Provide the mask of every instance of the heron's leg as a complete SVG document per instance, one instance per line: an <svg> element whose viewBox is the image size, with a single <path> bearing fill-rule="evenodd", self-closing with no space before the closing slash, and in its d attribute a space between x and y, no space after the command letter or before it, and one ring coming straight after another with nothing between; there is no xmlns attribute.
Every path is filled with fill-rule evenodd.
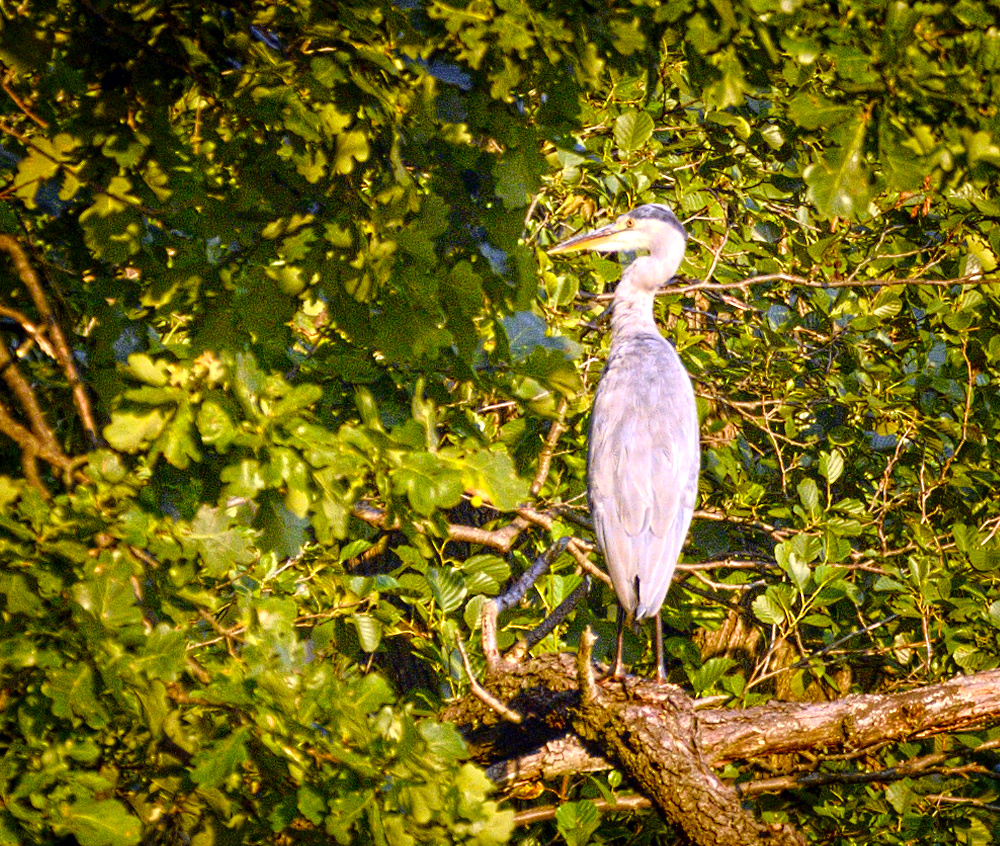
<svg viewBox="0 0 1000 846"><path fill-rule="evenodd" d="M664 650L662 624L661 616L658 612L654 618L655 644L656 678L657 682L666 682L665 671Z"/></svg>
<svg viewBox="0 0 1000 846"><path fill-rule="evenodd" d="M625 611L619 604L617 615L617 639L615 659L612 671L613 678L620 679L624 677L623 660L623 650Z"/></svg>

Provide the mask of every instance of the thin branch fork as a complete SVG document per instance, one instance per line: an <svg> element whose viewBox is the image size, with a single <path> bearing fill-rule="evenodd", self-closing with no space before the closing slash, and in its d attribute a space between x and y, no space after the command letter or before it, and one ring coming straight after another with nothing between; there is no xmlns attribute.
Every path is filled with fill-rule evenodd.
<svg viewBox="0 0 1000 846"><path fill-rule="evenodd" d="M448 523L447 528L449 540L476 544L494 549L501 553L509 552L523 532L534 524L550 531L559 514L554 515L528 506L522 506L516 510L517 516L509 524L493 530L460 524ZM594 549L594 545L577 537L570 537L566 549L585 573L611 586L610 576L587 558L587 554ZM351 508L353 516L371 525L387 530L399 528L399 523L390 520L385 510L368 502L360 501Z"/></svg>
<svg viewBox="0 0 1000 846"><path fill-rule="evenodd" d="M2 403L0 403L0 431L18 444L22 451L22 464L26 477L32 485L45 495L49 493L41 479L37 465L37 459L41 459L69 475L78 462L65 455L58 447L50 446L47 438L41 438L15 420Z"/></svg>
<svg viewBox="0 0 1000 846"><path fill-rule="evenodd" d="M41 283L24 250L12 236L0 234L0 249L9 255L21 280L29 291L42 324L45 328L71 390L78 415L92 445L98 445L99 439L89 398L75 366L72 352Z"/></svg>
<svg viewBox="0 0 1000 846"><path fill-rule="evenodd" d="M945 767L943 763L956 755L952 753L934 753L905 761L895 766L879 770L852 772L813 772L762 779L739 785L740 794L746 796L774 793L790 789L812 788L832 784L861 784L886 783L906 778L915 778L935 774L952 775L986 775L993 778L998 778L991 770L979 764L970 763L959 766Z"/></svg>

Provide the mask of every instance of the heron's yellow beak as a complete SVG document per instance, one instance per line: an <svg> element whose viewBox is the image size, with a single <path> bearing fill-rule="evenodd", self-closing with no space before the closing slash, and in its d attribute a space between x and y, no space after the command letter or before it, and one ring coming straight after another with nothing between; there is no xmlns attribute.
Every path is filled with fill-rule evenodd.
<svg viewBox="0 0 1000 846"><path fill-rule="evenodd" d="M609 224L595 230L577 235L561 242L547 250L547 254L555 255L577 250L592 250L615 251L628 248L620 243L620 235L630 232L625 222L617 220Z"/></svg>

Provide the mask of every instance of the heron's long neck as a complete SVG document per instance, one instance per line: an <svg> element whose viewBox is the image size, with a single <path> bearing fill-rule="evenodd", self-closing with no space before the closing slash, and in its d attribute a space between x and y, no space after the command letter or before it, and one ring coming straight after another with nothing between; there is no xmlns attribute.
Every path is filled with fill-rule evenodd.
<svg viewBox="0 0 1000 846"><path fill-rule="evenodd" d="M614 297L611 322L612 326L612 339L628 335L658 332L653 316L653 305L654 297L653 293L631 289L623 291L621 283Z"/></svg>
<svg viewBox="0 0 1000 846"><path fill-rule="evenodd" d="M615 292L612 315L612 338L635 334L658 333L653 314L653 305L655 292L658 287L672 277L677 268L665 261L652 256L643 256L633 261L626 270Z"/></svg>

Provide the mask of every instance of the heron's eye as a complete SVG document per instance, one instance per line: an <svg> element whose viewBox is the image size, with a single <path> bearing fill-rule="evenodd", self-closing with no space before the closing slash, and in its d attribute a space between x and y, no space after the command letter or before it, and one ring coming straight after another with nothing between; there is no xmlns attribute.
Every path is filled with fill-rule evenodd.
<svg viewBox="0 0 1000 846"><path fill-rule="evenodd" d="M626 227L629 228L633 228L634 226L634 221L631 219L627 219L626 222Z"/></svg>

